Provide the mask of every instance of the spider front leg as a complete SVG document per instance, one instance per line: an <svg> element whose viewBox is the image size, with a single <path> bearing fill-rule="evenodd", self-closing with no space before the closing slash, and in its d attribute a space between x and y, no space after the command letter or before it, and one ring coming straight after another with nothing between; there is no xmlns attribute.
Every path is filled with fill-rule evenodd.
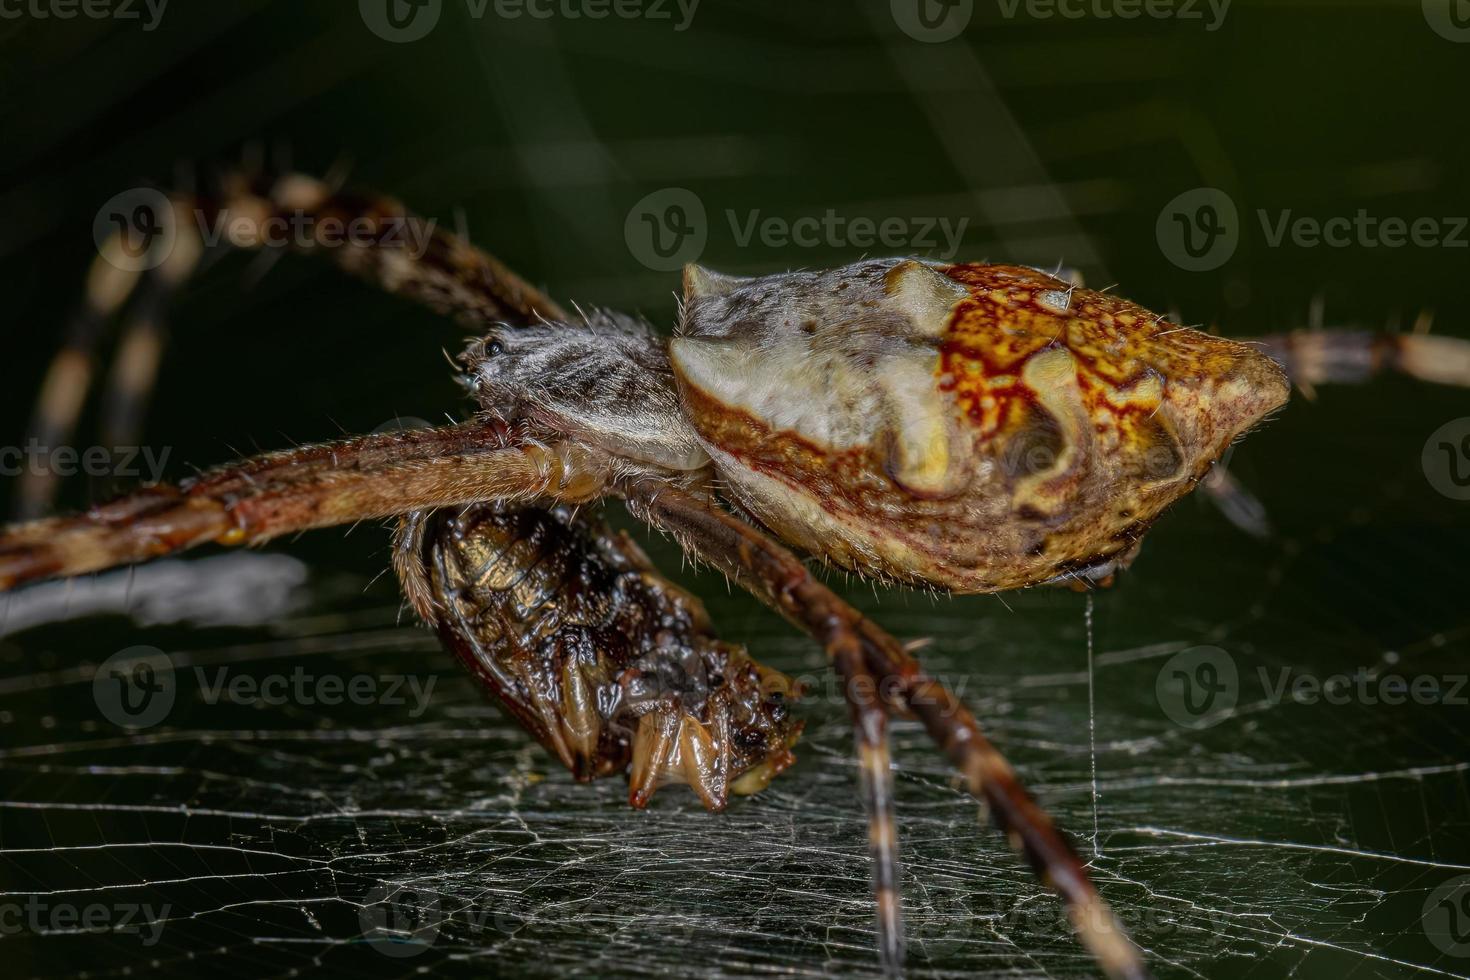
<svg viewBox="0 0 1470 980"><path fill-rule="evenodd" d="M607 456L579 444L519 442L507 424L492 420L426 430L384 433L267 454L216 469L177 486L158 485L75 515L17 524L0 529L0 592L37 579L77 575L154 558L207 543L258 544L284 534L447 506L491 500L541 498L582 501L603 495L610 467Z"/></svg>
<svg viewBox="0 0 1470 980"><path fill-rule="evenodd" d="M797 557L765 534L708 501L663 483L641 480L620 488L635 516L673 535L689 553L726 573L827 647L841 671L852 656L846 645L856 636L870 677L877 680L876 689L890 699L890 707L914 714L964 775L971 793L987 804L993 820L1064 900L1074 929L1110 978L1117 980L1141 980L1148 976L1139 952L1092 883L1080 858L1041 808L1021 786L1012 767L986 737L971 712L941 682L928 676L899 642L816 580ZM875 851L886 847L875 822L873 841ZM875 757L863 766L870 773L881 761ZM886 846L895 867L897 851ZM899 914L895 892L892 915Z"/></svg>

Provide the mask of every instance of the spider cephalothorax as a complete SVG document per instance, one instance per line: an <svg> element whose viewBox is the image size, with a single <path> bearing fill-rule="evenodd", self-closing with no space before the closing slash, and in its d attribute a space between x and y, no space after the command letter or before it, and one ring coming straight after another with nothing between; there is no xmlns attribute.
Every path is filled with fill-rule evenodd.
<svg viewBox="0 0 1470 980"><path fill-rule="evenodd" d="M1125 558L1156 515L1191 488L1235 437L1285 402L1289 389L1278 365L1249 347L1172 324L1128 301L1075 286L1030 268L987 265L932 266L915 260L875 260L840 269L738 280L694 269L687 274L684 313L670 351L688 413L741 504L782 536L849 568L968 592L995 591L1034 584Z"/></svg>
<svg viewBox="0 0 1470 980"><path fill-rule="evenodd" d="M1194 486L1229 444L1287 398L1284 373L1260 350L1174 325L1131 303L1025 267L879 259L824 272L737 279L690 267L677 336L667 342L641 320L607 312L577 318L488 255L388 200L343 196L324 182L293 175L223 182L220 200L173 195L163 216L172 249L129 309L124 345L131 353L108 398L127 446L156 361L166 301L201 255L195 214L244 221L357 213L371 234L346 244L302 243L352 272L470 325L479 338L461 358L462 379L477 401L477 419L463 424L350 438L241 460L175 486L158 485L74 516L29 521L0 530L0 591L44 577L77 575L200 545L257 543L308 529L395 516L403 529L394 560L408 601L501 703L580 779L626 771L636 806L663 780L687 781L711 809L782 770L799 727L785 713L786 678L713 637L699 603L658 575L632 544L570 509L617 496L647 525L673 535L688 555L721 571L819 641L840 678L853 722L874 874L880 959L896 972L904 950L886 717L899 711L920 721L1011 840L1063 897L1075 930L1110 977L1141 980L1144 962L1091 882L1086 868L961 702L898 641L831 591L781 541L862 573L980 593L1069 578L1089 583L1129 560L1151 520ZM1263 342L1303 385L1358 378L1389 366L1427 380L1470 385L1470 345L1452 338L1320 330L1277 335ZM35 427L42 445L62 445L73 430L91 368L86 352L146 274L109 264L120 246L109 241L94 266L73 346L59 355L43 389ZM55 480L23 480L18 503L27 515L46 509ZM427 237L420 255L401 251L386 231L407 221ZM1222 479L1206 484L1229 512L1246 513L1246 495ZM232 236L238 247L261 247L261 234Z"/></svg>

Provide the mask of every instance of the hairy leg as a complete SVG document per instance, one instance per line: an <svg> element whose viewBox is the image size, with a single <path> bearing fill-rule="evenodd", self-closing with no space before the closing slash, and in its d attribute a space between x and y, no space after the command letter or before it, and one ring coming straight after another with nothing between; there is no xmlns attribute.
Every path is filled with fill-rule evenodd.
<svg viewBox="0 0 1470 980"><path fill-rule="evenodd" d="M411 511L487 500L544 497L573 501L591 500L603 494L608 472L607 458L574 444L543 445L517 441L504 422L475 422L427 430L385 433L266 454L213 470L178 486L159 485L72 516L44 519L0 528L0 591L43 578L71 576L154 558L206 543L256 544L287 533L398 515Z"/></svg>
<svg viewBox="0 0 1470 980"><path fill-rule="evenodd" d="M1148 976L1139 953L1090 880L1083 863L1040 806L1023 789L1008 762L988 740L970 711L939 681L928 676L897 640L852 608L813 577L803 563L781 545L710 501L656 482L634 480L619 488L637 517L676 536L687 552L726 573L829 648L846 634L857 634L869 670L893 708L916 716L965 777L971 793L986 803L993 819L1039 873L1063 897L1075 930L1106 972L1114 980L1136 980Z"/></svg>
<svg viewBox="0 0 1470 980"><path fill-rule="evenodd" d="M170 300L206 253L233 248L268 251L292 250L323 255L343 269L387 291L421 303L476 329L503 322L520 324L542 319L566 319L565 310L491 256L433 222L411 214L398 201L377 195L344 193L322 180L300 174L273 176L234 173L221 176L213 193L170 195L165 213L135 218L137 225L153 230L143 248L163 249L154 262L121 230L105 241L87 276L83 300L44 381L29 428L28 440L45 447L64 445L72 438L96 370L97 350L105 342L111 320L132 302L103 405L103 434L115 447L135 444L157 372ZM58 488L54 474L26 472L19 483L13 509L17 520L38 517L51 509Z"/></svg>

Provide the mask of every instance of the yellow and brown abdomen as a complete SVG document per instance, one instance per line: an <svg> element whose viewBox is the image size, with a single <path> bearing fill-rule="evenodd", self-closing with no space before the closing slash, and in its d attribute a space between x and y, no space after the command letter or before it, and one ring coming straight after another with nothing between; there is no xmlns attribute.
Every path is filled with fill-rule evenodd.
<svg viewBox="0 0 1470 980"><path fill-rule="evenodd" d="M1232 438L1285 399L1285 383L1273 362L1249 348L1174 325L1124 299L1076 287L1032 268L992 265L933 266L911 260L880 260L837 271L750 280L709 298L686 294L686 317L671 352L687 410L740 504L787 539L849 568L971 592L1000 591L1101 567L1128 554L1154 517L1193 485Z"/></svg>

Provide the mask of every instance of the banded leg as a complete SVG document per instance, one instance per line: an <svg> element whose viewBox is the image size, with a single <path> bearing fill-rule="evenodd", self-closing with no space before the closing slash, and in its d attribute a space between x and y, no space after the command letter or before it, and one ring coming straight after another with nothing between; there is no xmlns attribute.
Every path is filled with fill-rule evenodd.
<svg viewBox="0 0 1470 980"><path fill-rule="evenodd" d="M827 649L845 689L845 697L852 716L863 799L869 825L869 849L876 909L876 930L880 960L886 975L901 976L904 950L899 847L894 806L893 782L886 713L880 699L878 682L866 662L859 637L844 620L830 620L828 630L834 638Z"/></svg>
<svg viewBox="0 0 1470 980"><path fill-rule="evenodd" d="M869 668L891 708L915 715L964 776L971 794L986 803L994 821L1038 872L1063 898L1076 933L1113 980L1139 980L1148 976L1139 952L1091 882L1083 863L1044 811L1024 789L1002 754L989 742L972 714L941 682L928 676L901 644L813 578L803 563L773 539L709 502L663 484L637 480L620 488L635 516L674 535L688 553L716 567L831 649L834 639L856 632Z"/></svg>
<svg viewBox="0 0 1470 980"><path fill-rule="evenodd" d="M495 259L460 237L408 212L399 202L388 198L343 193L324 181L300 174L272 177L233 173L220 178L216 193L171 195L165 215L146 215L134 222L149 230L145 246L134 247L132 231L120 230L104 243L88 274L83 302L49 370L33 414L27 439L47 448L70 442L93 379L98 349L106 339L109 322L139 293L122 340L104 404L104 436L120 446L136 443L143 410L156 377L169 301L206 253L228 247L278 251L283 248L326 255L347 272L473 327L567 317L558 305ZM16 519L35 518L51 509L58 486L53 475L27 473L17 486ZM149 248L163 250L161 255L147 256Z"/></svg>
<svg viewBox="0 0 1470 980"><path fill-rule="evenodd" d="M142 272L135 263L146 256L131 247L121 231L106 241L87 275L82 303L72 319L61 347L47 371L28 427L27 444L50 448L70 443L96 371L97 350L104 340L109 323L137 291L142 293L128 328L128 337L112 387L117 390L120 381L145 400L152 383L143 377L156 369L157 351L150 352L143 342L152 334L160 335L169 297L191 274L203 255L202 241L193 232L193 224L180 224L171 238L171 247L155 268ZM52 508L59 480L53 472L28 467L19 477L13 509L17 520L36 518ZM136 439L109 426L112 447L135 444ZM182 206L182 200L169 202L176 213Z"/></svg>
<svg viewBox="0 0 1470 980"><path fill-rule="evenodd" d="M1356 384L1368 381L1380 373L1395 371L1416 379L1438 384L1470 387L1470 340L1430 334L1421 330L1408 333L1377 332L1334 329L1310 329L1246 339L1242 342L1258 344L1285 369L1292 382L1310 396L1319 384Z"/></svg>
<svg viewBox="0 0 1470 980"><path fill-rule="evenodd" d="M1445 385L1470 387L1470 340L1427 334L1427 321L1420 319L1425 328L1409 333L1380 332L1314 328L1242 340L1261 347L1283 367L1294 385L1311 399L1320 384L1364 384L1383 372L1395 371L1419 380ZM1219 464L1200 487L1229 521L1257 538L1269 537L1272 529L1263 503Z"/></svg>
<svg viewBox="0 0 1470 980"><path fill-rule="evenodd" d="M490 500L546 497L581 502L600 496L606 483L607 459L575 445L518 444L503 422L477 422L428 430L384 433L262 455L220 468L178 486L159 485L72 516L44 519L0 528L0 591L43 578L72 576L150 559L207 543L258 544L284 534L447 506Z"/></svg>

